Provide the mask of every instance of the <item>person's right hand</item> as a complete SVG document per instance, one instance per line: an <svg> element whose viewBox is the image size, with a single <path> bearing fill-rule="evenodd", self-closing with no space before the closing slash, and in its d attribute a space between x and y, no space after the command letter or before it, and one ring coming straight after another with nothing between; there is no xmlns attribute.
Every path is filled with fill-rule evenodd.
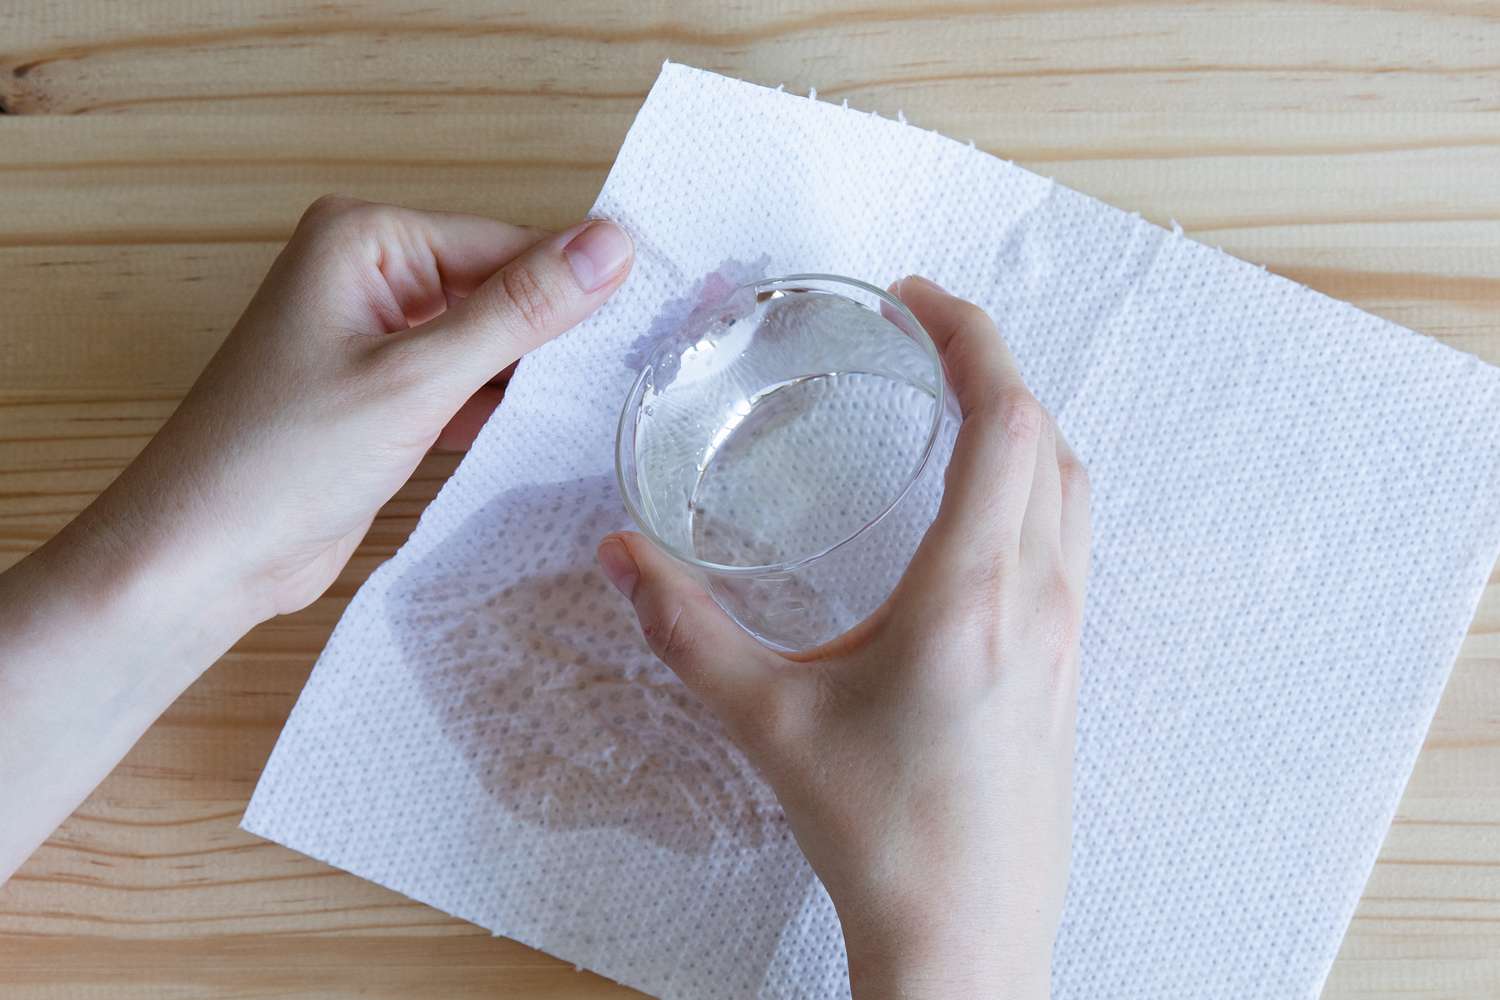
<svg viewBox="0 0 1500 1000"><path fill-rule="evenodd" d="M617 588L632 600L649 645L717 715L777 793L797 840L840 912L855 997L1046 997L1070 854L1072 768L1080 624L1089 559L1089 490L1084 470L1021 378L993 324L982 311L921 278L906 278L894 288L937 342L963 415L939 514L893 595L872 618L826 648L793 659L756 643L726 616L686 569L635 533L611 536L599 546L600 564Z"/></svg>
<svg viewBox="0 0 1500 1000"><path fill-rule="evenodd" d="M0 800L8 810L0 828L0 884L110 770L165 708L250 628L274 615L297 611L321 595L344 567L381 506L407 481L429 448L466 449L501 398L501 374L521 356L590 316L627 278L634 252L625 230L595 218L555 235L484 218L329 197L311 205L247 308L174 414L116 480L58 535L0 576Z"/></svg>

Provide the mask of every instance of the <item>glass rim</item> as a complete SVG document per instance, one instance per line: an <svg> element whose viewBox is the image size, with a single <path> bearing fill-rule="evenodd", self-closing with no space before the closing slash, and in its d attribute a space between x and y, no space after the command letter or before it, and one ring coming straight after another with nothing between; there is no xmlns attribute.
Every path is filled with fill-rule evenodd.
<svg viewBox="0 0 1500 1000"><path fill-rule="evenodd" d="M948 388L941 355L927 330L904 303L883 289L857 279L825 273L799 273L745 282L732 290L724 302L747 290L761 291L796 290L814 282L852 287L871 295L906 319L917 335L902 330L922 347L935 370L935 402L925 444L902 485L880 511L842 538L814 552L789 560L759 565L728 565L701 559L666 541L649 525L633 499L624 474L627 441L633 450L636 437L635 426L638 403L657 348L653 347L626 396L617 424L615 443L615 480L624 504L638 530L660 549L679 561L710 574L729 576L753 576L794 571L826 556L867 533L904 500L931 460L947 403Z"/></svg>

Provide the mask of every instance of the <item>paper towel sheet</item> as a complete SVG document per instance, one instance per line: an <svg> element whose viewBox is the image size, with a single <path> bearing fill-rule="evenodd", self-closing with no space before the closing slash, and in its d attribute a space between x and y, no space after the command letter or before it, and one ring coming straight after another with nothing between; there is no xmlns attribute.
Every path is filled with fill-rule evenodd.
<svg viewBox="0 0 1500 1000"><path fill-rule="evenodd" d="M595 540L625 523L611 478L613 424L644 344L686 313L706 290L761 273L835 272L883 284L910 271L929 275L993 314L1031 384L1089 467L1096 495L1094 564L1084 632L1073 873L1053 971L1057 998L1310 997L1318 993L1384 835L1500 543L1500 370L929 131L679 66L666 65L630 133L594 210L629 228L639 249L634 275L599 315L522 363L500 409L402 550L368 580L337 627L275 749L244 820L246 829L655 995L672 998L839 997L849 990L836 915L793 844L774 800L712 721L642 646L628 608L592 568Z"/></svg>

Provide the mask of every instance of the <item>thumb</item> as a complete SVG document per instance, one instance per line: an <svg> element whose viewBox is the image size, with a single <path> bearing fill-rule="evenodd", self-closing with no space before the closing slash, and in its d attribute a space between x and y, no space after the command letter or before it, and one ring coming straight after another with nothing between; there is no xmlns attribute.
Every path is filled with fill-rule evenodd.
<svg viewBox="0 0 1500 1000"><path fill-rule="evenodd" d="M752 718L763 720L770 707L768 699L788 662L752 638L730 619L687 569L636 532L606 536L598 550L599 565L614 586L632 602L649 648L733 730Z"/></svg>
<svg viewBox="0 0 1500 1000"><path fill-rule="evenodd" d="M415 351L464 379L470 390L485 383L529 351L565 332L593 313L625 279L633 259L633 244L623 229L610 221L592 220L540 241L504 265L466 298L431 321L407 333L421 344Z"/></svg>

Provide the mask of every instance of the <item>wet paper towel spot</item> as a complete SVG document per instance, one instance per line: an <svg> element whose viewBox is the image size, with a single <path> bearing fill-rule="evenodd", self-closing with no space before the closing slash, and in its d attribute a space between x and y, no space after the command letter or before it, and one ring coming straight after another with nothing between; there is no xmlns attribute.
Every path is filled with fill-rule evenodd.
<svg viewBox="0 0 1500 1000"><path fill-rule="evenodd" d="M716 308L726 301L735 290L743 285L766 278L770 258L764 254L752 262L732 258L723 261L706 274L693 280L685 292L666 301L657 312L643 334L633 342L624 354L623 363L634 374L642 368L654 347L665 338L706 323Z"/></svg>
<svg viewBox="0 0 1500 1000"><path fill-rule="evenodd" d="M675 852L704 852L717 843L755 847L785 832L785 815L712 716L645 647L629 605L611 588L595 564L595 546L604 535L625 526L613 478L595 477L579 483L505 491L470 516L464 527L393 583L391 625L409 668L440 718L443 735L457 745L485 789L508 811L544 830L619 826ZM495 561L494 553L508 551L516 556Z"/></svg>

